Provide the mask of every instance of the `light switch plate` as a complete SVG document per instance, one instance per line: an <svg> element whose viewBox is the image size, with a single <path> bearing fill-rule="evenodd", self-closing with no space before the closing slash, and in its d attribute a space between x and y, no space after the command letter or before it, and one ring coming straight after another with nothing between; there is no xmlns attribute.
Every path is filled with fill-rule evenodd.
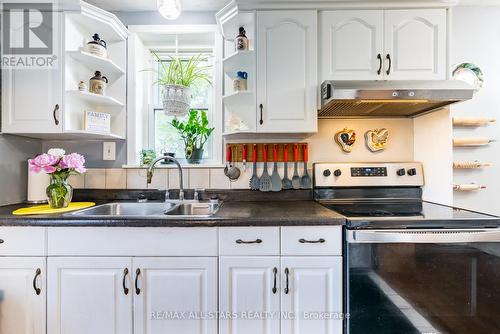
<svg viewBox="0 0 500 334"><path fill-rule="evenodd" d="M103 160L108 161L112 161L116 160L116 143L114 142L103 142Z"/></svg>

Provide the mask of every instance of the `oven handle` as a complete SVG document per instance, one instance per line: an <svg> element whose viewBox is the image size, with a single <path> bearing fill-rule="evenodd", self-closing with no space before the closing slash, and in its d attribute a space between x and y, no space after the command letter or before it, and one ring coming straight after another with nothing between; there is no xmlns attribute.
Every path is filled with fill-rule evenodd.
<svg viewBox="0 0 500 334"><path fill-rule="evenodd" d="M498 229L484 229L462 230L457 229L437 230L374 230L370 231L362 230L347 230L347 242L350 243L434 243L479 243L500 242L500 228Z"/></svg>

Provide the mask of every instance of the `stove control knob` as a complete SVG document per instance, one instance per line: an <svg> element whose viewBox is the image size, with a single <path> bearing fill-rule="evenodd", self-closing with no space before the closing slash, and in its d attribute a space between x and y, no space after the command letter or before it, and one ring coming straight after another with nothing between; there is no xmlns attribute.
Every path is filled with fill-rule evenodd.
<svg viewBox="0 0 500 334"><path fill-rule="evenodd" d="M404 168L399 169L397 170L397 174L398 176L402 176L406 175L406 172Z"/></svg>
<svg viewBox="0 0 500 334"><path fill-rule="evenodd" d="M331 175L331 171L328 169L327 169L323 171L323 176L325 177L329 177Z"/></svg>
<svg viewBox="0 0 500 334"><path fill-rule="evenodd" d="M342 173L340 169L338 169L334 171L334 176L338 177L342 175Z"/></svg>
<svg viewBox="0 0 500 334"><path fill-rule="evenodd" d="M414 168L410 168L412 169L408 169L407 173L409 174L407 175L414 176L417 174L417 170Z"/></svg>

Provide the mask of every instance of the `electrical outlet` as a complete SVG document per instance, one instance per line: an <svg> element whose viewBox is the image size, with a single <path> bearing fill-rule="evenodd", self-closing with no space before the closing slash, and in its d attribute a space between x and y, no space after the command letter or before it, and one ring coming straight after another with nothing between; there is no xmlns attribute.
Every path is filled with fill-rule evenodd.
<svg viewBox="0 0 500 334"><path fill-rule="evenodd" d="M104 142L103 145L103 160L112 161L116 160L116 143L114 142Z"/></svg>

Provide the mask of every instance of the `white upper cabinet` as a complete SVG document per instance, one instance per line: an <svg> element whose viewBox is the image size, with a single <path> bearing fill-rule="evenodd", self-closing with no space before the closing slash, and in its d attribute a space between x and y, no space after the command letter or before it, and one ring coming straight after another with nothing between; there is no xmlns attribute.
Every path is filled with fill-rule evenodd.
<svg viewBox="0 0 500 334"><path fill-rule="evenodd" d="M0 333L11 334L44 334L46 321L46 271L45 258L41 257L0 257Z"/></svg>
<svg viewBox="0 0 500 334"><path fill-rule="evenodd" d="M327 11L321 13L320 22L321 49L320 74L321 81L328 80L446 80L447 40L447 18L446 9L406 9L404 10L391 10Z"/></svg>
<svg viewBox="0 0 500 334"><path fill-rule="evenodd" d="M57 65L53 68L39 68L35 69L23 68L2 68L2 109L2 132L7 133L58 133L62 132L63 83L61 66L62 42L62 30L63 14L59 12L54 12L52 25L54 39L52 45L52 52L57 58Z"/></svg>
<svg viewBox="0 0 500 334"><path fill-rule="evenodd" d="M263 11L257 13L257 32L256 36L257 62L257 126L258 132L276 133L283 132L300 132L304 133L317 131L317 11Z"/></svg>
<svg viewBox="0 0 500 334"><path fill-rule="evenodd" d="M382 56L384 45L383 20L384 14L383 10L360 10L358 11L329 11L320 13L320 26L321 82L327 80L379 80L382 76Z"/></svg>
<svg viewBox="0 0 500 334"><path fill-rule="evenodd" d="M217 334L217 320L208 318L209 312L217 312L217 258L182 257L176 258L166 257L168 258L134 258L134 272L136 283L134 294L134 334L178 334L182 333L197 334ZM167 312L173 312L173 317L164 316ZM186 318L181 318L181 312L187 312Z"/></svg>
<svg viewBox="0 0 500 334"><path fill-rule="evenodd" d="M102 257L98 258L83 257L79 258L63 257L49 257L48 262L48 284L47 321L47 333L54 334L132 334L132 287L131 258L121 258Z"/></svg>
<svg viewBox="0 0 500 334"><path fill-rule="evenodd" d="M391 10L385 11L385 45L387 62L389 62L387 55L391 57L392 67L388 71L387 78L391 80L412 80L427 79L442 80L446 79L446 59L447 23L446 10L434 9L427 10Z"/></svg>

